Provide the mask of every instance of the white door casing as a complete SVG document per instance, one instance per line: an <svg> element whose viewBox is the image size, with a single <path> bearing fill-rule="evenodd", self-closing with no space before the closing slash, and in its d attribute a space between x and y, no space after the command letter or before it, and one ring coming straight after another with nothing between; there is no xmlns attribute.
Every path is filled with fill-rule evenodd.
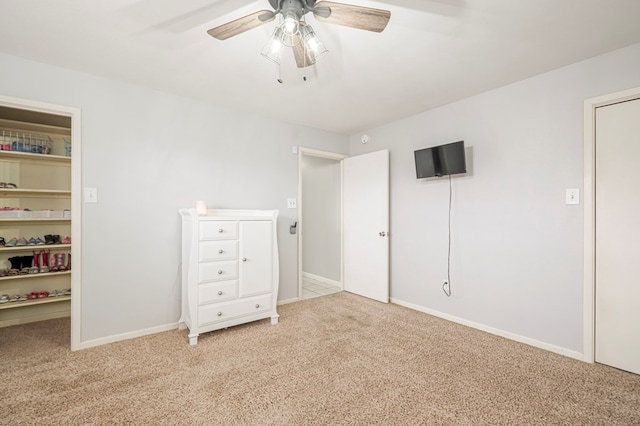
<svg viewBox="0 0 640 426"><path fill-rule="evenodd" d="M344 245L344 290L386 303L389 301L389 150L383 150L343 159L344 187L343 197Z"/></svg>
<svg viewBox="0 0 640 426"><path fill-rule="evenodd" d="M636 186L640 179L640 169L636 166L640 156L640 99L600 107L596 110L595 167L595 290L595 361L638 374L640 374L640 267L637 256L640 251L640 219L637 213L640 208L640 195Z"/></svg>

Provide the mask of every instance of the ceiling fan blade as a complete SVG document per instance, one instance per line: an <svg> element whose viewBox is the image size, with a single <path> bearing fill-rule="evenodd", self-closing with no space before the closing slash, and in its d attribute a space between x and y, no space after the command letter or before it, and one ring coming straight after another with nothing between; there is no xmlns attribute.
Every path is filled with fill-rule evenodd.
<svg viewBox="0 0 640 426"><path fill-rule="evenodd" d="M294 44L292 48L297 66L299 68L304 68L315 64L315 61L308 51L304 47L301 36L297 34L291 37Z"/></svg>
<svg viewBox="0 0 640 426"><path fill-rule="evenodd" d="M390 11L365 7L344 4L328 1L319 1L314 7L319 9L328 8L332 11L328 17L324 17L320 14L314 15L318 21L341 25L364 30L376 32L382 32L385 28L389 20L391 15Z"/></svg>
<svg viewBox="0 0 640 426"><path fill-rule="evenodd" d="M275 16L272 11L262 10L221 25L208 30L207 33L214 38L221 40L225 40L231 37L239 34L262 25L275 19ZM264 15L271 15L270 17L259 19Z"/></svg>

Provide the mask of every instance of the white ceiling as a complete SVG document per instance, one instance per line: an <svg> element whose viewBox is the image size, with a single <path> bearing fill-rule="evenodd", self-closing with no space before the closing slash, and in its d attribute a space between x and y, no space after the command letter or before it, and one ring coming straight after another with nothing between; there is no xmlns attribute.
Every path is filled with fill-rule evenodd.
<svg viewBox="0 0 640 426"><path fill-rule="evenodd" d="M344 0L340 2L391 10L391 20L383 33L376 33L321 23L308 14L306 18L331 53L306 71L307 81L302 80L304 72L296 68L292 55L284 58L281 70L283 85L277 82L278 68L259 54L274 26L273 22L221 42L206 34L207 29L256 11L270 8L268 1L221 0L0 0L0 52L138 84L337 133L351 134L619 48L640 42L640 0Z"/></svg>

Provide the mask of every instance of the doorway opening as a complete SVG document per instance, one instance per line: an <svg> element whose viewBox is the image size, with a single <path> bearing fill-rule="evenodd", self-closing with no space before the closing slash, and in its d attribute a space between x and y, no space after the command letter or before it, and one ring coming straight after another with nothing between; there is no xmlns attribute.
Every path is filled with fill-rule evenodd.
<svg viewBox="0 0 640 426"><path fill-rule="evenodd" d="M583 356L585 362L601 362L596 357L597 348L599 344L596 340L598 334L596 313L598 302L597 293L602 295L603 291L596 292L596 287L606 284L604 282L598 283L596 268L598 257L597 248L596 227L596 189L598 185L598 179L596 175L596 165L598 158L596 146L606 144L606 137L600 144L596 143L597 136L596 113L598 109L628 102L640 98L640 87L590 99L584 100L584 240L584 283ZM628 297L622 288L616 288L615 292L620 291ZM619 307L615 307L611 312L620 313ZM637 345L638 340L632 341ZM598 197L602 200L602 196Z"/></svg>
<svg viewBox="0 0 640 426"><path fill-rule="evenodd" d="M298 298L303 300L335 293L343 290L342 241L342 160L348 156L333 153L302 148L299 150L298 165L299 174L298 185L298 252L299 256L298 263Z"/></svg>
<svg viewBox="0 0 640 426"><path fill-rule="evenodd" d="M3 96L0 96L0 137L3 141L0 162L0 176L5 184L1 195L5 206L0 235L6 240L0 249L0 271L4 271L0 279L0 294L6 294L7 302L0 304L0 328L70 316L70 348L75 351L81 347L80 313L81 269L80 246L81 215L80 188L81 183L80 126L80 109Z"/></svg>

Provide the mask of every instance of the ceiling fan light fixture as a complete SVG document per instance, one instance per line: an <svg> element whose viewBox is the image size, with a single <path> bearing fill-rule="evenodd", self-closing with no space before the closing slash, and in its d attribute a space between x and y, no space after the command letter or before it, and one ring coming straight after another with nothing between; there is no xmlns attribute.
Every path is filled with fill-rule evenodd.
<svg viewBox="0 0 640 426"><path fill-rule="evenodd" d="M281 26L286 34L290 36L298 33L300 26L298 17L293 12L289 12L284 15L284 20Z"/></svg>
<svg viewBox="0 0 640 426"><path fill-rule="evenodd" d="M268 41L264 46L261 52L263 56L279 65L282 51L285 44L284 40L286 36L282 27L278 25L275 29L272 35Z"/></svg>
<svg viewBox="0 0 640 426"><path fill-rule="evenodd" d="M312 63L314 63L326 56L329 52L321 41L320 41L315 32L310 25L305 24L300 26L300 29L305 49L308 53L306 54L312 59Z"/></svg>

